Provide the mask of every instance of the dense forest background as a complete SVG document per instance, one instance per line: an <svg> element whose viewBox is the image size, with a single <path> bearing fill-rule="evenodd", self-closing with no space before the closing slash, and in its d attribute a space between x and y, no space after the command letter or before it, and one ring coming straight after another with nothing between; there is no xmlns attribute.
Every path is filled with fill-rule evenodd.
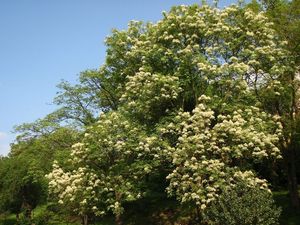
<svg viewBox="0 0 300 225"><path fill-rule="evenodd" d="M300 173L299 153L300 141L299 85L300 79L300 1L265 0L260 2L242 3L222 9L206 4L186 6L175 6L168 12L163 12L163 18L155 24L131 21L126 31L114 30L106 40L107 54L105 63L97 70L86 70L81 73L76 86L64 81L58 84L59 91L54 99L57 110L38 120L16 126L17 137L8 156L0 157L0 224L208 224L300 224L300 212L298 180Z"/></svg>

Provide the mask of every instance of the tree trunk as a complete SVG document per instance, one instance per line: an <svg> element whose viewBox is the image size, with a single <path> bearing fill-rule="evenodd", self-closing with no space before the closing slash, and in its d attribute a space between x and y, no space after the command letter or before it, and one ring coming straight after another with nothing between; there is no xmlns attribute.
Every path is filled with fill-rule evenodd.
<svg viewBox="0 0 300 225"><path fill-rule="evenodd" d="M282 154L284 161L284 169L287 174L287 178L288 182L287 184L290 200L290 204L292 208L295 212L299 212L300 207L299 200L298 187L298 183L296 167L296 153L297 145L295 139L292 134L290 138L288 141L287 141L281 146Z"/></svg>
<svg viewBox="0 0 300 225"><path fill-rule="evenodd" d="M116 212L115 219L116 224L118 225L122 225L121 213L120 212ZM118 203L119 202L120 204L121 200L122 194L116 191L115 193L115 197Z"/></svg>
<svg viewBox="0 0 300 225"><path fill-rule="evenodd" d="M82 220L82 224L84 225L88 225L88 215L83 215Z"/></svg>
<svg viewBox="0 0 300 225"><path fill-rule="evenodd" d="M117 225L122 225L121 215L117 214L115 217L115 221Z"/></svg>
<svg viewBox="0 0 300 225"><path fill-rule="evenodd" d="M295 151L296 151L295 147L296 147L294 143L292 141L290 145L286 150L284 155L285 157L285 163L288 179L288 188L289 192L290 200L291 205L295 211L298 211L300 208L299 199L298 188L298 184L296 170L296 161L295 163L296 156Z"/></svg>

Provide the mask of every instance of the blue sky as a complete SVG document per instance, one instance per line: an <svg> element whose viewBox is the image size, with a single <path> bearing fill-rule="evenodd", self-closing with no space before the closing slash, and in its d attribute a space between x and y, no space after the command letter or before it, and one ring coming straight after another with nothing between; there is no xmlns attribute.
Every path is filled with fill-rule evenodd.
<svg viewBox="0 0 300 225"><path fill-rule="evenodd" d="M160 19L162 10L168 11L172 5L200 3L200 0L105 0L22 0L0 0L0 155L6 155L9 150L9 145L13 140L15 135L11 133L13 126L27 122L31 122L46 115L55 109L52 100L57 91L56 85L63 79L72 82L76 82L77 76L81 71L88 69L97 69L105 60L105 51L104 40L113 28L125 29L130 20L156 21ZM220 1L220 6L228 5L234 1Z"/></svg>

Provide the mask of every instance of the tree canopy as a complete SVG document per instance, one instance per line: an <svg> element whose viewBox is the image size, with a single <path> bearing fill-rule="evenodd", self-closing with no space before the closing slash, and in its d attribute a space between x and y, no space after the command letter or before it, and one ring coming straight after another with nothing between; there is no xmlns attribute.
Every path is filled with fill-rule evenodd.
<svg viewBox="0 0 300 225"><path fill-rule="evenodd" d="M289 2L277 0L257 2L243 5L232 5L222 9L207 4L174 6L169 12L163 12L163 18L156 23L130 22L126 30L113 30L106 40L107 54L105 63L97 70L86 70L80 74L78 84L73 85L63 80L58 86L59 90L54 101L60 108L42 119L15 127L19 134L9 156L0 159L0 211L10 210L17 213L25 209L32 210L39 204L47 201L65 213L81 217L84 225L96 219L114 215L116 224L123 224L125 212L135 205L156 203L171 200L174 206L170 215L185 215L185 220L177 216L172 223L193 224L220 224L227 220L232 224L278 224L279 211L272 200L271 191L284 183L279 176L286 173L292 206L297 210L299 206L298 185L297 149L299 145L299 42L298 38L299 16L299 4L297 0ZM241 211L240 216L236 218L230 207Z"/></svg>
<svg viewBox="0 0 300 225"><path fill-rule="evenodd" d="M259 109L265 110L265 103L287 97L282 80L286 73L291 73L292 63L289 59L290 54L286 47L286 42L278 38L271 22L263 12L256 13L250 8L241 8L234 5L221 10L206 5L176 6L168 13L164 13L164 18L154 24L131 21L127 31L115 31L106 40L108 47L107 61L99 71L102 81L115 87L114 98L118 107L109 107L109 112L103 112L96 123L86 129L85 137L72 147L71 158L72 169L68 170L55 163L52 172L48 175L50 192L56 196L59 203L72 207L73 211L86 217L92 215L98 216L110 212L115 213L117 223L121 223L120 216L124 209L123 205L149 195L153 190L149 189L149 177L165 176L166 184L165 191L174 196L182 203L186 203L202 213L215 201L225 188L244 182L251 186L268 190L267 184L254 170L256 165L263 162L272 162L282 156L278 144L282 136L282 126L279 115L272 111L264 112ZM99 89L103 93L107 90Z"/></svg>

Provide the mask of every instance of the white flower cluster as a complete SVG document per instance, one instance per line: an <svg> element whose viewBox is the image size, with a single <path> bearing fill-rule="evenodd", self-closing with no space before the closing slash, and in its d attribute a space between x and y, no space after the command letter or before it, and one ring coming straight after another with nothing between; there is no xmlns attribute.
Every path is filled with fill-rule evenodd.
<svg viewBox="0 0 300 225"><path fill-rule="evenodd" d="M171 181L168 190L169 194L174 194L182 202L193 202L204 209L208 203L216 199L222 188L234 184L235 179L231 178L241 179L251 186L259 186L265 189L267 188L265 181L255 177L251 171L247 171L247 164L254 160L258 161L266 158L273 159L280 158L280 151L276 146L281 134L281 126L269 115L260 111L254 107L244 110L239 110L227 115L220 115L216 116L206 103L210 99L205 96L201 96L199 103L192 114L186 113L180 113L178 117L182 117L182 123L176 128L179 133L178 142L172 154L174 170L167 178Z"/></svg>
<svg viewBox="0 0 300 225"><path fill-rule="evenodd" d="M265 179L261 179L257 178L253 172L251 171L246 171L244 172L238 171L233 174L233 177L230 178L230 182L231 180L233 187L236 180L241 180L245 182L246 182L249 187L260 187L260 189L269 191L270 192L271 192L269 188L268 187L267 182Z"/></svg>
<svg viewBox="0 0 300 225"><path fill-rule="evenodd" d="M130 76L125 88L126 92L121 96L121 101L126 103L125 107L128 111L132 113L136 113L143 116L143 117L151 119L155 111L159 109L163 111L167 109L172 106L172 102L176 99L181 90L179 86L179 81L178 77L170 75L166 76L159 74L152 74L148 72L143 71L142 67L139 72L133 76Z"/></svg>
<svg viewBox="0 0 300 225"><path fill-rule="evenodd" d="M72 160L80 162L84 160L85 160L85 159L87 155L87 149L85 148L83 143L77 143L73 145L72 144L72 148L70 156L72 157Z"/></svg>
<svg viewBox="0 0 300 225"><path fill-rule="evenodd" d="M188 202L192 202L201 207L201 209L205 209L207 205L212 201L216 200L218 196L220 191L220 187L225 185L228 174L226 173L224 164L218 160L214 159L204 159L200 160L195 157L190 158L192 159L187 159L182 162L182 166L177 165L176 169L170 174L166 178L170 180L170 184L167 190L169 194L175 194L178 200L183 203Z"/></svg>
<svg viewBox="0 0 300 225"><path fill-rule="evenodd" d="M98 176L94 173L87 167L79 167L78 169L68 172L63 171L55 161L54 163L52 172L46 176L49 180L49 189L50 193L55 194L58 199L58 203L68 205L72 210L80 215L85 215L92 207L95 215L101 215L105 212L98 208L97 205L99 205L98 199L97 197L99 193L99 187L103 186L104 182L98 178Z"/></svg>

